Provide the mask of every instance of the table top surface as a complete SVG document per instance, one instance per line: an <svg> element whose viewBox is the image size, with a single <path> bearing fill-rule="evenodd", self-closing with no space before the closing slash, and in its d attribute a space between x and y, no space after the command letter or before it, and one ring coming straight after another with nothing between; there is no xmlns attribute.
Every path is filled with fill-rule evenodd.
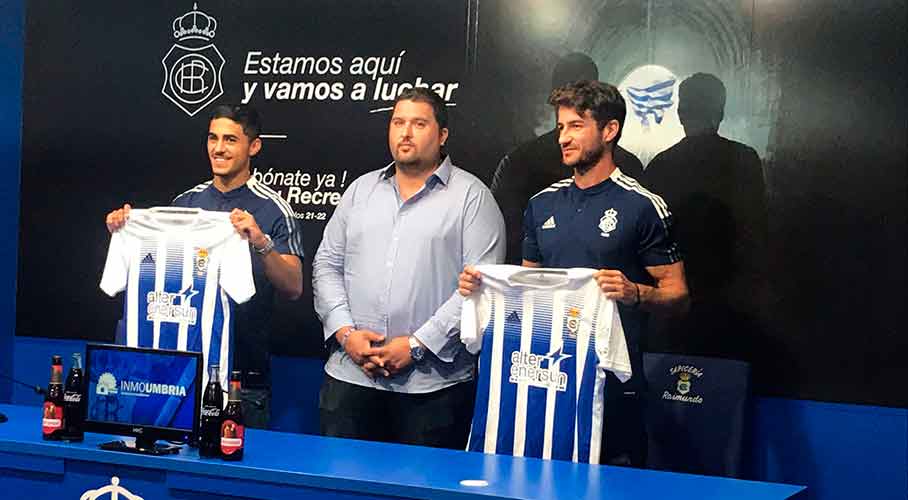
<svg viewBox="0 0 908 500"><path fill-rule="evenodd" d="M195 449L185 447L176 455L154 456L99 450L98 445L118 437L87 432L82 443L43 441L40 434L41 407L0 405L0 409L10 420L0 425L0 452L45 456L227 477L239 479L413 498L606 499L673 498L761 500L790 498L805 489L799 486L608 466L599 466L560 461L487 454L248 429L244 460L240 462L227 462L217 459L200 459ZM484 486L464 486L463 480L487 482Z"/></svg>

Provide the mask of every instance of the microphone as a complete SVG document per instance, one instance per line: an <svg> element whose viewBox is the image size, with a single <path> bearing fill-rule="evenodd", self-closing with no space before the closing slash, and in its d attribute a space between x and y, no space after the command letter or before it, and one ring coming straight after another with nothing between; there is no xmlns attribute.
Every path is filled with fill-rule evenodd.
<svg viewBox="0 0 908 500"><path fill-rule="evenodd" d="M29 388L33 390L36 394L41 395L46 395L46 391L43 387L26 383L9 376L1 372L0 373L0 378L6 379L15 383ZM8 422L8 417L1 412L0 413L0 423Z"/></svg>
<svg viewBox="0 0 908 500"><path fill-rule="evenodd" d="M25 382L19 380L0 372L0 378L2 378L31 389L38 395L46 395L46 389L40 386L34 385L29 384Z"/></svg>

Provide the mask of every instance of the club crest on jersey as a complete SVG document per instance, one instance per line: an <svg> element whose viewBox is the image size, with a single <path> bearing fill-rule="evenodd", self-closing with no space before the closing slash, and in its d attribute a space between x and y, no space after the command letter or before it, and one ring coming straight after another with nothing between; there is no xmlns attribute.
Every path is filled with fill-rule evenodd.
<svg viewBox="0 0 908 500"><path fill-rule="evenodd" d="M618 221L617 217L618 213L613 207L604 212L604 215L600 218L600 222L598 226L600 228L602 237L609 237L611 232L612 232L616 229Z"/></svg>
<svg viewBox="0 0 908 500"><path fill-rule="evenodd" d="M203 277L207 271L209 259L209 254L207 248L196 248L194 254L195 252L195 259L194 268L197 276Z"/></svg>
<svg viewBox="0 0 908 500"><path fill-rule="evenodd" d="M580 322L580 310L577 308L571 307L568 312L566 322L566 329L571 337L576 338L579 330Z"/></svg>

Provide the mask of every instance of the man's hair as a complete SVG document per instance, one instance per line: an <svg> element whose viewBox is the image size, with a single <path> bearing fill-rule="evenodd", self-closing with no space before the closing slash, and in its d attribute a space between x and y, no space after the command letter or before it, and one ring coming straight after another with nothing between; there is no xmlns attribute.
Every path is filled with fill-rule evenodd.
<svg viewBox="0 0 908 500"><path fill-rule="evenodd" d="M557 107L566 107L574 110L581 115L589 110L601 131L610 120L617 120L619 124L618 133L612 142L616 144L620 140L626 115L626 107L625 102L618 89L613 85L594 80L582 80L564 85L552 91L549 100L549 104L555 107L557 113Z"/></svg>
<svg viewBox="0 0 908 500"><path fill-rule="evenodd" d="M223 104L215 107L212 112L210 117L210 121L221 118L226 118L235 122L241 126L245 135L249 138L250 142L259 137L261 130L261 121L258 113L252 106L237 104Z"/></svg>
<svg viewBox="0 0 908 500"><path fill-rule="evenodd" d="M447 128L448 124L448 117L447 108L444 100L435 92L423 87L416 87L407 89L400 93L394 102L394 108L401 101L406 100L430 104L433 110L434 117L439 125L439 129Z"/></svg>

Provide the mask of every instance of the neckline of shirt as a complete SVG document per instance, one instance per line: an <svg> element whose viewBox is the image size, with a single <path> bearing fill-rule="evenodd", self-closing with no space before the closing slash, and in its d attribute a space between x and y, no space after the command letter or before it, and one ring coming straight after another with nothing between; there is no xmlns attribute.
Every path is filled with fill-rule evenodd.
<svg viewBox="0 0 908 500"><path fill-rule="evenodd" d="M217 196L229 199L241 197L251 191L251 189L257 185L259 181L256 181L255 177L251 176L244 184L229 191L223 192L216 188L213 181L209 187L209 189Z"/></svg>
<svg viewBox="0 0 908 500"><path fill-rule="evenodd" d="M573 177L572 178L571 188L582 194L587 195L597 194L605 189L611 184L615 184L618 177L623 175L620 169L616 166L612 173L605 179L599 183L584 189L579 187Z"/></svg>

